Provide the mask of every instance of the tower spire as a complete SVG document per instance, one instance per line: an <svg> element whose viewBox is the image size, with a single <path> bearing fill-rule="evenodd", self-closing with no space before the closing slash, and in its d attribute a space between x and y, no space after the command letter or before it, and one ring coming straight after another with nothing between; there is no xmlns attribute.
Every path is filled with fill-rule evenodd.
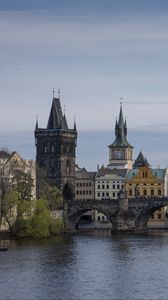
<svg viewBox="0 0 168 300"><path fill-rule="evenodd" d="M77 131L76 122L76 116L74 114L74 131Z"/></svg>
<svg viewBox="0 0 168 300"><path fill-rule="evenodd" d="M53 100L55 96L55 89L53 87Z"/></svg>
<svg viewBox="0 0 168 300"><path fill-rule="evenodd" d="M60 89L58 89L58 99L60 99Z"/></svg>
<svg viewBox="0 0 168 300"><path fill-rule="evenodd" d="M35 129L38 129L38 113L36 116L36 124Z"/></svg>

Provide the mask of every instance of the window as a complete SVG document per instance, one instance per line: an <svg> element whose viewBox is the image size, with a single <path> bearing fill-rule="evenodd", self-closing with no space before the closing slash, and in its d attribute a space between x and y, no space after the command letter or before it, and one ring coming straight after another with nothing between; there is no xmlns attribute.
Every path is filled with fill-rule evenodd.
<svg viewBox="0 0 168 300"><path fill-rule="evenodd" d="M113 183L113 189L115 189L115 185Z"/></svg>
<svg viewBox="0 0 168 300"><path fill-rule="evenodd" d="M93 194L92 193L92 192L93 191L89 190L89 195Z"/></svg>
<svg viewBox="0 0 168 300"><path fill-rule="evenodd" d="M113 192L113 197L115 197L115 192Z"/></svg>
<svg viewBox="0 0 168 300"><path fill-rule="evenodd" d="M99 193L98 191L97 196L100 197L100 192Z"/></svg>
<svg viewBox="0 0 168 300"><path fill-rule="evenodd" d="M103 183L102 188L103 190L105 187Z"/></svg>
<svg viewBox="0 0 168 300"><path fill-rule="evenodd" d="M159 188L158 192L158 196L161 196L161 190Z"/></svg>
<svg viewBox="0 0 168 300"><path fill-rule="evenodd" d="M102 197L104 197L104 192L102 192Z"/></svg>
<svg viewBox="0 0 168 300"><path fill-rule="evenodd" d="M117 185L117 189L120 189L120 185L118 183Z"/></svg>
<svg viewBox="0 0 168 300"><path fill-rule="evenodd" d="M129 196L132 196L132 190L129 190Z"/></svg>
<svg viewBox="0 0 168 300"><path fill-rule="evenodd" d="M79 193L78 189L76 192L77 196Z"/></svg>
<svg viewBox="0 0 168 300"><path fill-rule="evenodd" d="M154 190L151 190L151 196L154 196Z"/></svg>
<svg viewBox="0 0 168 300"><path fill-rule="evenodd" d="M106 196L107 197L109 197L109 193L107 191Z"/></svg>
<svg viewBox="0 0 168 300"><path fill-rule="evenodd" d="M145 190L143 190L143 195L146 196L147 195L147 191Z"/></svg>
<svg viewBox="0 0 168 300"><path fill-rule="evenodd" d="M106 188L109 189L109 185L106 185Z"/></svg>
<svg viewBox="0 0 168 300"><path fill-rule="evenodd" d="M100 189L100 184L96 187L99 189Z"/></svg>
<svg viewBox="0 0 168 300"><path fill-rule="evenodd" d="M158 214L158 219L161 219L161 214Z"/></svg>
<svg viewBox="0 0 168 300"><path fill-rule="evenodd" d="M145 177L147 177L147 172L143 172L143 177L147 178Z"/></svg>

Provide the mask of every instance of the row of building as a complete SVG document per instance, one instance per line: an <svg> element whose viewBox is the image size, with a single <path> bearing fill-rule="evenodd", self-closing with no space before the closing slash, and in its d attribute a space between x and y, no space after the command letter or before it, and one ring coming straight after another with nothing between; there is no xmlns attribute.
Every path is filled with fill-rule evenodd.
<svg viewBox="0 0 168 300"><path fill-rule="evenodd" d="M121 190L126 192L127 198L138 197L140 202L142 197L168 196L168 169L153 169L148 161L140 151L139 155L134 162L133 157L133 151L134 147L127 141L127 124L123 116L122 103L120 106L119 116L115 124L115 137L114 142L109 145L109 162L107 166L97 167L96 171L91 172L77 166L76 162L77 130L75 121L72 129L69 129L66 117L61 108L60 98L53 97L53 99L48 121L46 128L40 128L37 119L35 130L36 162L23 160L17 152L9 153L6 151L0 151L0 180L9 173L10 166L15 163L17 168L19 165L24 171L30 173L34 182L34 186L31 197L36 198L36 181L38 185L38 177L36 173L36 166L44 170L45 178L48 183L59 188L64 193L65 186L69 186L68 190L71 190L71 195L75 195L73 199L81 201L96 199L117 199ZM167 220L167 206L159 211L154 212L149 221L150 224L156 226L166 226ZM89 216L96 221L107 222L106 216L99 212L91 212Z"/></svg>
<svg viewBox="0 0 168 300"><path fill-rule="evenodd" d="M127 125L123 118L122 103L121 105L118 121L116 121L115 130L115 139L113 143L109 145L109 164L106 166L102 165L101 168L98 167L96 172L90 172L83 168L76 167L76 172L75 195L76 200L80 200L83 201L91 199L118 199L118 196L121 190L125 191L128 198L138 197L140 202L143 197L155 197L168 196L168 168L163 169L157 168L158 169L153 169L148 161L144 156L141 151L135 161L133 163L133 146L128 143L127 136ZM167 226L167 206L157 211L155 211L149 220L149 226L159 227L160 226L164 227ZM93 212L89 214L89 218L102 222L107 222L107 218L100 212Z"/></svg>

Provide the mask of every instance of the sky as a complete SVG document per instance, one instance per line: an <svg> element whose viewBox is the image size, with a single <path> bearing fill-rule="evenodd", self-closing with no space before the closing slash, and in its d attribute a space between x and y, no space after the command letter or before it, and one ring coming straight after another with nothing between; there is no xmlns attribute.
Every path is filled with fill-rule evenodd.
<svg viewBox="0 0 168 300"><path fill-rule="evenodd" d="M46 127L52 100L52 90L61 90L61 104L66 113L69 127L73 127L74 115L76 119L78 131L77 164L91 170L95 170L97 165L108 164L108 146L114 139L114 127L116 118L119 114L120 98L123 98L123 109L128 125L128 140L134 147L135 158L141 149L152 165L164 167L168 166L168 72L168 0L42 0L0 0L0 147L18 151L24 158L35 158L34 133L35 121L38 114L39 127Z"/></svg>

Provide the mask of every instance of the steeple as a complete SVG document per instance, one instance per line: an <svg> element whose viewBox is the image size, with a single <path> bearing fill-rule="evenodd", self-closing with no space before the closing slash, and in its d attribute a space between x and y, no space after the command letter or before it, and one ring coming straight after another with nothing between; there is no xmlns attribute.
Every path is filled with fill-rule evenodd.
<svg viewBox="0 0 168 300"><path fill-rule="evenodd" d="M115 123L115 141L107 147L109 147L109 163L108 167L111 168L125 168L130 169L132 168L133 156L133 146L128 143L127 138L127 124L126 120L124 121L122 105L121 101L120 106L119 116Z"/></svg>
<svg viewBox="0 0 168 300"><path fill-rule="evenodd" d="M114 142L113 142L111 146L127 147L131 147L133 148L128 142L126 137L127 135L127 124L125 119L125 122L124 122L122 106L122 103L120 103L120 109L118 121L118 123L116 119L115 129L115 133L116 137Z"/></svg>
<svg viewBox="0 0 168 300"><path fill-rule="evenodd" d="M150 166L149 162L148 161L144 156L141 151L140 152L137 157L134 163L133 168L137 168L146 166Z"/></svg>
<svg viewBox="0 0 168 300"><path fill-rule="evenodd" d="M68 126L65 115L63 116L61 107L60 100L59 98L53 98L53 100L50 113L48 122L47 127L47 129L68 129Z"/></svg>

